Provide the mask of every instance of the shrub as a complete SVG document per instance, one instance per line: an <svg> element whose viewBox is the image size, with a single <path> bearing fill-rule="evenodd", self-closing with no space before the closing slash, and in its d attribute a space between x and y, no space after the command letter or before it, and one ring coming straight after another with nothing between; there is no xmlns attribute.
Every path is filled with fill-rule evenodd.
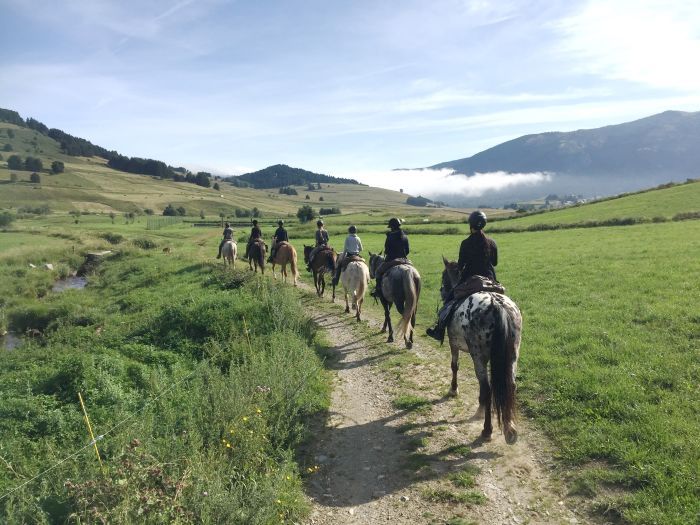
<svg viewBox="0 0 700 525"><path fill-rule="evenodd" d="M24 162L25 169L29 171L35 171L37 172L43 170L43 164L41 159L33 157L27 157Z"/></svg>
<svg viewBox="0 0 700 525"><path fill-rule="evenodd" d="M21 157L18 155L14 154L9 157L7 163L8 169L13 170L11 169L15 169L19 170L23 169L23 163Z"/></svg>
<svg viewBox="0 0 700 525"><path fill-rule="evenodd" d="M30 175L30 182L40 184L41 182L41 178L39 174L35 172Z"/></svg>
<svg viewBox="0 0 700 525"><path fill-rule="evenodd" d="M694 219L700 219L700 211L694 211L692 212L685 212L679 213L673 216L673 221L680 221Z"/></svg>
<svg viewBox="0 0 700 525"><path fill-rule="evenodd" d="M105 240L111 244L118 244L126 240L126 238L118 233L105 232L99 234L99 237Z"/></svg>
<svg viewBox="0 0 700 525"><path fill-rule="evenodd" d="M8 143L4 145L3 150L3 151L8 152L14 151L13 150L13 148L11 144ZM10 131L9 129L8 131Z"/></svg>
<svg viewBox="0 0 700 525"><path fill-rule="evenodd" d="M293 195L298 195L298 194L297 190L289 186L285 186L280 188L279 191L280 194Z"/></svg>
<svg viewBox="0 0 700 525"><path fill-rule="evenodd" d="M13 183L18 181L18 175L15 173L11 173L10 176L10 181L13 182Z"/></svg>
<svg viewBox="0 0 700 525"><path fill-rule="evenodd" d="M51 169L52 173L56 174L64 172L65 167L63 162L59 161L53 161L51 165Z"/></svg>
<svg viewBox="0 0 700 525"><path fill-rule="evenodd" d="M13 222L15 217L10 213L6 211L5 211L1 213L0 214L0 227L4 227L8 226Z"/></svg>
<svg viewBox="0 0 700 525"><path fill-rule="evenodd" d="M176 216L178 215L177 210L171 205L173 204L168 204L164 210L163 209L162 215L167 216Z"/></svg>
<svg viewBox="0 0 700 525"><path fill-rule="evenodd" d="M304 223L309 221L313 219L314 215L314 210L308 205L304 205L298 209L296 215L300 222Z"/></svg>
<svg viewBox="0 0 700 525"><path fill-rule="evenodd" d="M154 241L146 238L137 238L132 241L133 244L142 249L152 249L157 248L158 244Z"/></svg>

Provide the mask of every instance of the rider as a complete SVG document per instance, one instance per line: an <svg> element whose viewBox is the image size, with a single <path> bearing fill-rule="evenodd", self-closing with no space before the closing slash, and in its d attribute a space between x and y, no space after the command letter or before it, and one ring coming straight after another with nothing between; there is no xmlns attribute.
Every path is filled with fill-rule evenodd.
<svg viewBox="0 0 700 525"><path fill-rule="evenodd" d="M251 246L254 243L261 239L262 239L262 232L258 225L258 221L254 219L252 222L253 226L252 225L250 236L247 244L245 257L248 259Z"/></svg>
<svg viewBox="0 0 700 525"><path fill-rule="evenodd" d="M464 282L470 277L477 275L484 276L496 282L495 267L498 261L496 243L491 239L485 236L483 229L487 222L487 216L482 212L478 210L471 213L468 220L470 227L470 234L461 244L459 253L458 266L460 273L460 282ZM426 334L440 341L444 339L447 317L439 316L436 326L427 329ZM451 294L446 303L451 299Z"/></svg>
<svg viewBox="0 0 700 525"><path fill-rule="evenodd" d="M224 223L223 238L220 243L218 251L217 259L221 258L222 254L221 254L223 246L227 241L233 241L233 231L228 222Z"/></svg>
<svg viewBox="0 0 700 525"><path fill-rule="evenodd" d="M376 286L374 294L376 298L381 295L382 276L390 268L396 265L397 260L408 262L407 257L410 251L408 237L401 228L401 221L397 218L391 218L388 222L388 226L391 230L386 233L386 238L384 248L385 258L384 262L380 265L375 274L376 280Z"/></svg>
<svg viewBox="0 0 700 525"><path fill-rule="evenodd" d="M288 242L289 240L287 231L284 228L284 221L279 219L278 223L278 228L274 231L271 253L269 258L270 262L274 259L277 249L279 243L284 242Z"/></svg>
<svg viewBox="0 0 700 525"><path fill-rule="evenodd" d="M342 262L346 260L350 256L358 256L363 249L363 247L360 239L357 235L357 228L352 224L348 229L348 235L345 241L343 252L341 255L340 264L337 265L335 275L333 279L333 286L337 286L343 266L345 266Z"/></svg>
<svg viewBox="0 0 700 525"><path fill-rule="evenodd" d="M324 227L324 223L320 218L317 223L317 230L315 233L315 247L311 252L309 256L309 261L307 266L307 270L311 272L311 266L313 259L318 252L328 247L329 235L327 231Z"/></svg>

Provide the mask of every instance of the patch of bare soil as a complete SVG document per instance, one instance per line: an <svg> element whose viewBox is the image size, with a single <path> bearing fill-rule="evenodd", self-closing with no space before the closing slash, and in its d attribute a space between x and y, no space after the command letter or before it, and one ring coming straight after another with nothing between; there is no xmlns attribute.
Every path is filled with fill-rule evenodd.
<svg viewBox="0 0 700 525"><path fill-rule="evenodd" d="M337 372L328 420L318 423L314 441L305 452L307 464L319 466L318 470L307 477L307 492L314 504L308 523L316 525L393 523L504 524L544 523L571 524L590 522L587 517L576 510L575 502L566 498L564 487L550 475L551 458L542 439L521 419L519 423L519 442L509 447L496 427L492 442L478 439L484 422L469 419L477 407L478 390L470 357L464 354L460 362L460 397L447 397L450 375L448 346L441 348L420 337L411 351L396 343L386 344L377 311L363 310L365 321L356 324L353 314L345 314L340 307L318 299L313 295L301 299L330 342L328 366Z"/></svg>

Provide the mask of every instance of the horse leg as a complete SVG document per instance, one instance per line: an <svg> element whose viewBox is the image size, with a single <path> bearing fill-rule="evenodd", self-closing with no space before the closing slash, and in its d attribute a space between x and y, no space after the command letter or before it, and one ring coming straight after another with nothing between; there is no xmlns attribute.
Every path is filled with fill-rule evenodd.
<svg viewBox="0 0 700 525"><path fill-rule="evenodd" d="M361 298L356 298L356 318L357 322L361 322L361 307L363 300L362 296Z"/></svg>
<svg viewBox="0 0 700 525"><path fill-rule="evenodd" d="M272 265L272 269L273 279L276 280L277 278L277 276L275 272L275 264L273 261Z"/></svg>
<svg viewBox="0 0 700 525"><path fill-rule="evenodd" d="M491 409L491 389L488 376L488 371L487 367L488 361L488 353L482 356L476 356L472 354L476 375L479 382L480 389L479 394L479 407L473 418L478 419L484 418L484 426L480 437L486 439L490 439L492 434Z"/></svg>
<svg viewBox="0 0 700 525"><path fill-rule="evenodd" d="M451 362L452 378L451 387L449 395L455 397L459 394L457 378L458 374L459 366L459 358L460 350L457 345L450 341L451 357Z"/></svg>
<svg viewBox="0 0 700 525"><path fill-rule="evenodd" d="M344 295L346 306L345 313L349 313L350 311L349 303L348 298L348 294L347 290L345 290ZM335 287L334 290L335 292Z"/></svg>
<svg viewBox="0 0 700 525"><path fill-rule="evenodd" d="M389 335L387 341L389 343L394 341L393 333L393 329L391 321L390 310L390 304L386 303L388 304L384 304L385 318L385 323L388 327Z"/></svg>

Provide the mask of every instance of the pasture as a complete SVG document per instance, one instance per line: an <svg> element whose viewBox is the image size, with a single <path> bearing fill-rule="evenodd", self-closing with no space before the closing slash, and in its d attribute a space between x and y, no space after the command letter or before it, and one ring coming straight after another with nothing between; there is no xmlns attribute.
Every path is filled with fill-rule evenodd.
<svg viewBox="0 0 700 525"><path fill-rule="evenodd" d="M4 322L23 329L37 326L48 333L47 341L2 354L3 435L17 435L1 445L4 455L17 453L22 473L36 472L86 437L73 398L79 388L101 398L90 405L101 429L143 405L145 398L195 370L196 388L215 389L216 413L205 417L205 395L184 399L181 391L156 406L165 413L166 429L158 430L151 415L138 422L139 433L148 437L149 454L167 458L175 480L212 468L205 480L222 494L243 498L235 483L223 481L222 455L197 448L220 440L230 419L248 417L243 412L233 415L222 408L229 393L232 370L252 364L240 338L242 318L263 317L251 330L268 345L285 345L292 337L297 358L317 372L313 390L294 402L293 417L274 449L260 448L283 462L282 472L294 483L263 488L291 495L281 509L290 517L303 515L298 478L289 450L297 441L304 415L322 408L327 390L313 349L314 337L301 312L288 313L294 321L293 334L277 333L282 321L272 305L277 300L294 304L295 292L264 280L224 276L203 260L213 259L220 234L219 228L196 228L183 224L146 232L145 221L129 224L100 215L82 216L78 225L68 216L55 215L13 223L14 233L0 233L0 266L14 278L2 282ZM700 221L686 221L628 226L492 235L499 245L498 277L523 312L524 328L518 381L520 402L525 415L534 418L555 444L560 473L574 493L594 500L605 516L637 524L693 523L698 511L697 487L700 459L697 386L699 377ZM464 235L444 231L466 231L466 224L448 223L423 225L416 217L410 256L423 277L417 334L432 324L438 303L442 255L454 260ZM56 275L27 269L27 262L64 261L58 269L77 265L76 253L89 248L112 248L121 254L91 278L87 290L56 297L46 293ZM42 504L30 504L32 491L25 488L10 504L3 502L5 513L29 518L46 514L49 502L65 511L82 499L68 500L58 487L61 476L86 481L99 472L86 461L57 470L42 487ZM366 253L383 249L383 226L368 214L330 220L333 245L340 248L346 223L357 222ZM238 318L235 331L214 319L195 323L195 313L214 304ZM292 224L289 237L298 250L312 241L312 226ZM184 447L193 445L177 432L193 423L197 427L193 461L182 463ZM296 365L265 361L261 384L283 381L277 368ZM57 386L55 371L79 370L68 392ZM127 443L116 440L105 449L112 460L127 452ZM182 402L196 415L186 421L172 408ZM207 488L189 477L188 498ZM684 194L664 206L666 210L687 207ZM220 348L233 348L222 363L209 357ZM139 248L134 239L150 239L158 246L151 251ZM8 489L18 478L4 471L0 488ZM449 384L449 350L445 348L444 382ZM102 235L108 231L124 237L113 245ZM29 435L36 437L30 452L21 447ZM379 307L368 299L364 309L379 314ZM24 413L31 413L32 424L19 421ZM41 240L38 256L29 242ZM160 252L165 246L173 248L173 257ZM263 408L281 418L276 406ZM309 282L309 275L301 268L302 279ZM239 239L248 233L236 228ZM469 364L460 373L472 374ZM264 227L266 239L273 229Z"/></svg>

